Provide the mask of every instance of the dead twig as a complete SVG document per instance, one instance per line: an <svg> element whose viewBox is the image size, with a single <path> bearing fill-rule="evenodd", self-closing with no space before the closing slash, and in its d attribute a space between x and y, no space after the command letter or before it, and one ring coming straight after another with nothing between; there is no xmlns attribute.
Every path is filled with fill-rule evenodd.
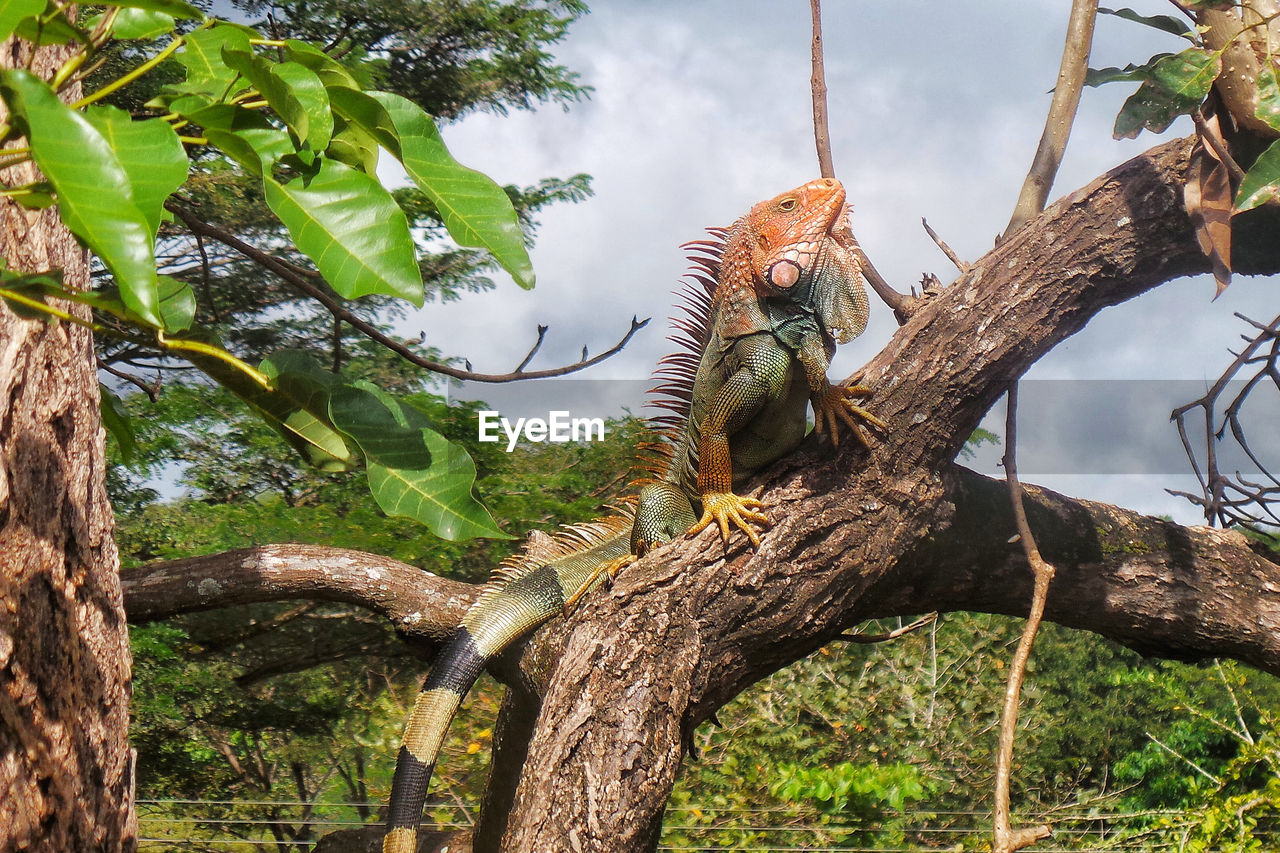
<svg viewBox="0 0 1280 853"><path fill-rule="evenodd" d="M944 254L953 264L962 275L969 270L970 265L960 260L956 254L942 238L931 228L926 219L922 217L922 224L927 233Z"/></svg>
<svg viewBox="0 0 1280 853"><path fill-rule="evenodd" d="M1053 566L1043 560L1030 530L1025 511L1022 488L1016 472L1016 434L1017 382L1007 390L1006 449L1003 462L1009 488L1018 539L1035 576L1033 599L1027 621L1011 662L1001 715L996 770L993 839L993 853L1013 853L1051 835L1050 827L1045 824L1013 830L1010 825L1010 783L1012 760L1021 691L1031 650L1043 616L1049 586L1055 572Z"/></svg>
<svg viewBox="0 0 1280 853"><path fill-rule="evenodd" d="M871 644L889 641L900 637L935 623L939 614L934 611L906 625L901 626L890 631L878 634L865 634L857 632L839 634L833 639L842 641L860 644Z"/></svg>
<svg viewBox="0 0 1280 853"><path fill-rule="evenodd" d="M812 28L811 55L812 72L811 77L811 90L814 120L815 140L821 176L825 178L835 178L835 172L831 153L827 106L827 91L824 71L820 0L810 0Z"/></svg>
<svg viewBox="0 0 1280 853"><path fill-rule="evenodd" d="M835 172L831 154L827 106L827 88L825 83L820 0L810 0L812 26L811 59L812 64L811 85L813 108L815 141L821 176L827 178L835 178ZM922 303L919 299L897 291L879 274L874 265L856 241L854 248L860 264L862 273L874 292L891 308L900 325L904 324Z"/></svg>

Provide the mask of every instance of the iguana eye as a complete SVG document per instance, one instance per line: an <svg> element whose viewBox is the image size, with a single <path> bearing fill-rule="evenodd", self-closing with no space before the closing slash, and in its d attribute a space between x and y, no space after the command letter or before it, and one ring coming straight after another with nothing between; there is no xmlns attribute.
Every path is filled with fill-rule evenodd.
<svg viewBox="0 0 1280 853"><path fill-rule="evenodd" d="M779 208L785 212L789 212L795 209L797 205L797 202L795 198L786 198L779 202Z"/></svg>

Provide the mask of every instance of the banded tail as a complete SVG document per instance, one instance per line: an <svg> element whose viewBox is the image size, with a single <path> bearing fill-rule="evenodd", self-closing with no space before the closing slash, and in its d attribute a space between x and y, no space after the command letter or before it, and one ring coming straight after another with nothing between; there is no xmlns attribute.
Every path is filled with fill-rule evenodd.
<svg viewBox="0 0 1280 853"><path fill-rule="evenodd" d="M536 556L520 556L502 566L452 635L422 686L405 729L396 764L382 853L416 853L417 831L433 771L447 729L460 704L488 663L518 639L561 613L602 578L606 566L628 557L632 516L626 513L567 528L555 537L554 543Z"/></svg>

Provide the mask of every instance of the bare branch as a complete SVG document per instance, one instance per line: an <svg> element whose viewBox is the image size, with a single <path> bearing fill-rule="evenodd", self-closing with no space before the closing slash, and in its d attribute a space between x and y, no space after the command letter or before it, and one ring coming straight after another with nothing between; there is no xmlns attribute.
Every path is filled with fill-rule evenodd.
<svg viewBox="0 0 1280 853"><path fill-rule="evenodd" d="M1055 179L1070 133L1088 69L1088 62L1098 5L1097 0L1073 0L1059 73L1045 127L1029 172L1025 180L1017 204L1001 239L1006 239L1015 231L1042 211Z"/></svg>
<svg viewBox="0 0 1280 853"><path fill-rule="evenodd" d="M304 599L344 602L361 606L387 617L402 635L420 640L436 642L448 636L477 595L476 587L439 577L418 568L384 557L352 550L311 545L279 544L240 549L213 555L153 563L120 573L130 622L144 622L182 613L256 602Z"/></svg>
<svg viewBox="0 0 1280 853"><path fill-rule="evenodd" d="M827 90L825 81L821 16L821 0L810 0L812 28L811 55L812 72L811 77L811 90L814 120L815 142L821 177L832 178L836 177L832 158L828 117Z"/></svg>
<svg viewBox="0 0 1280 853"><path fill-rule="evenodd" d="M1201 507L1208 523L1226 526L1239 524L1251 527L1270 519L1270 523L1280 524L1280 480L1258 457L1250 446L1240 416L1241 410L1250 395L1269 380L1271 387L1280 392L1280 315L1267 326L1236 314L1258 331L1202 397L1176 408L1171 415L1193 471L1201 488L1200 496L1170 489L1171 494L1184 497ZM1220 470L1218 448L1229 429L1235 443L1269 482L1262 483L1250 481L1237 472L1233 479ZM1197 409L1204 432L1203 469L1187 430L1187 417ZM1218 413L1230 384L1245 368L1255 367L1253 375L1246 380L1243 387L1223 408L1219 424Z"/></svg>
<svg viewBox="0 0 1280 853"><path fill-rule="evenodd" d="M922 224L927 233L939 248L953 264L962 275L969 270L969 265L961 261L956 254L942 238L929 225L926 219L922 217Z"/></svg>
<svg viewBox="0 0 1280 853"><path fill-rule="evenodd" d="M649 318L641 321L633 317L629 330L613 347L592 358L584 358L572 364L556 368L528 371L519 368L504 374L478 373L421 356L402 342L385 334L346 308L341 301L310 281L312 274L255 247L223 229L203 221L174 201L169 199L165 206L183 221L193 232L214 238L273 272L297 291L319 302L334 318L344 321L373 341L393 351L414 365L461 380L490 383L502 383L530 379L564 376L597 364L620 352L640 329L648 324Z"/></svg>
<svg viewBox="0 0 1280 853"><path fill-rule="evenodd" d="M838 635L833 639L858 644L875 644L893 640L936 622L939 613L935 611L906 625L902 625L890 631L877 634L849 633L843 633Z"/></svg>
<svg viewBox="0 0 1280 853"><path fill-rule="evenodd" d="M1018 538L1035 577L1033 596L1029 614L1011 662L1001 714L996 765L993 840L993 853L1012 853L1050 836L1051 832L1047 824L1013 830L1010 821L1010 778L1021 692L1032 647L1044 613L1049 585L1055 573L1054 568L1042 558L1027 521L1021 485L1016 471L1016 436L1018 385L1016 380L1009 388L1007 395L1005 450L1003 462Z"/></svg>
<svg viewBox="0 0 1280 853"><path fill-rule="evenodd" d="M97 358L97 364L98 368L124 381L134 385L143 391L154 404L159 398L160 390L162 386L159 376L152 382L148 383L140 377L117 368L101 358Z"/></svg>

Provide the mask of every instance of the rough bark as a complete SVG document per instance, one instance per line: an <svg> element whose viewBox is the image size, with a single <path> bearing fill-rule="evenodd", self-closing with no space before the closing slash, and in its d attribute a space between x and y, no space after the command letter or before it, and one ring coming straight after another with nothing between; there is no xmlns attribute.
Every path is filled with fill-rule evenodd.
<svg viewBox="0 0 1280 853"><path fill-rule="evenodd" d="M0 850L121 851L136 847L136 830L132 818L132 771L127 739L130 690L130 658L111 512L105 489L104 440L90 333L76 325L21 319L0 305L0 603ZM65 282L74 289L88 286L88 258L58 221L56 210L27 211L0 199L0 251L11 268L27 272L62 268ZM31 68L45 77L60 60L56 50L41 50ZM0 67L27 63L13 42L0 43ZM34 172L26 166L0 173L7 183L32 181Z"/></svg>

